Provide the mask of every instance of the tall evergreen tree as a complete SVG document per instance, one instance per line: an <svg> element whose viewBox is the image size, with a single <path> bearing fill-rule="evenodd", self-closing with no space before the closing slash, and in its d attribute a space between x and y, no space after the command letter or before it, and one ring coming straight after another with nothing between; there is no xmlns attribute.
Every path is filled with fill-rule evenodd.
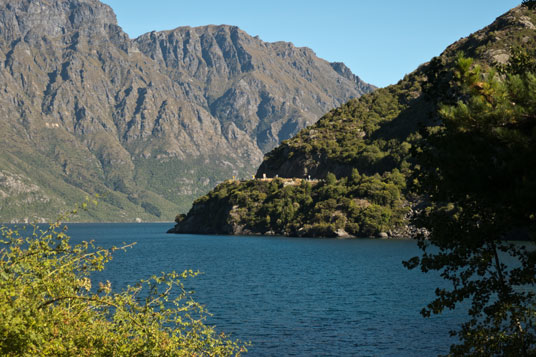
<svg viewBox="0 0 536 357"><path fill-rule="evenodd" d="M523 0L522 3L522 5L528 7L530 9L534 9L536 6L536 1L534 0Z"/></svg>
<svg viewBox="0 0 536 357"><path fill-rule="evenodd" d="M470 59L459 56L454 74L459 86L459 100L457 104L441 107L442 126L428 129L420 146L414 178L414 187L428 204L415 219L416 223L429 231L429 237L420 236L419 245L424 254L404 263L409 268L420 267L423 272L435 270L452 283L451 287L436 289L437 298L421 312L426 316L454 308L464 301L469 301L469 320L455 333L461 342L450 349L453 355L498 355L523 356L536 354L535 304L536 262L535 235L536 215L536 76L529 65L521 66L519 62L511 62L500 75L493 71L486 73ZM513 243L512 239L526 239L526 243Z"/></svg>

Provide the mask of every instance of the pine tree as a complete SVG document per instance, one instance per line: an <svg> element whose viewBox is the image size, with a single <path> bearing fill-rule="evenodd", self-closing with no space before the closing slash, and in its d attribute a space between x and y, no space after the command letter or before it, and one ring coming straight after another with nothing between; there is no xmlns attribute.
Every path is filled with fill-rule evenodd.
<svg viewBox="0 0 536 357"><path fill-rule="evenodd" d="M522 6L525 6L529 8L529 9L533 9L536 8L536 1L534 0L523 0L522 2Z"/></svg>
<svg viewBox="0 0 536 357"><path fill-rule="evenodd" d="M458 104L441 107L442 126L428 129L421 144L414 176L414 189L419 192L428 204L417 217L415 222L430 232L429 238L421 237L418 243L424 254L404 263L409 268L420 266L422 271L439 270L443 278L452 282L451 288L441 288L436 291L437 297L421 314L427 316L451 309L466 300L470 302L469 319L455 334L460 338L460 344L452 346L451 352L455 355L501 355L520 356L536 354L536 330L534 324L536 297L533 287L536 282L536 252L534 248L536 216L536 77L530 68L501 76L492 71L485 73L469 59L459 56L455 73L459 88ZM524 238L530 241L523 244L510 242L508 238Z"/></svg>

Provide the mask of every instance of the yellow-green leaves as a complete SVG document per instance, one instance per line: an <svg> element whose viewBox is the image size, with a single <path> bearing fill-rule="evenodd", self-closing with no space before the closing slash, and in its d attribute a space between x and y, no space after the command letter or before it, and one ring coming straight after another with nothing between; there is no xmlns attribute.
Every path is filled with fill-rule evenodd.
<svg viewBox="0 0 536 357"><path fill-rule="evenodd" d="M218 356L237 355L246 350L244 346L221 335L204 323L207 313L203 307L193 300L191 292L187 291L181 281L199 274L190 270L179 273L174 272L152 277L122 291L114 291L110 282L92 282L91 272L103 269L115 250L131 246L107 249L96 248L92 242L70 245L65 226L56 221L45 229L34 225L21 230L5 227L0 227L0 356L181 356Z"/></svg>

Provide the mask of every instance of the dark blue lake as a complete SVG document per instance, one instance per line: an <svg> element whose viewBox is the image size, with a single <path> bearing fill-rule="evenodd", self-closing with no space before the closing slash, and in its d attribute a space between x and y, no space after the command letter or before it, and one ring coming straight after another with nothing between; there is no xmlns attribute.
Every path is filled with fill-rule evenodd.
<svg viewBox="0 0 536 357"><path fill-rule="evenodd" d="M437 275L405 270L401 262L419 253L415 242L408 240L343 240L264 237L171 235L164 233L172 224L71 224L69 231L73 242L93 239L102 247L137 241L137 245L125 252L116 252L113 260L98 278L110 280L116 289L164 271L200 270L204 274L188 281L186 285L196 290L196 300L202 302L213 315L209 322L233 337L252 343L248 356L434 356L447 353L449 346L453 341L447 333L465 319L461 312L453 312L427 319L422 318L418 312L433 298L433 290L443 282Z"/></svg>

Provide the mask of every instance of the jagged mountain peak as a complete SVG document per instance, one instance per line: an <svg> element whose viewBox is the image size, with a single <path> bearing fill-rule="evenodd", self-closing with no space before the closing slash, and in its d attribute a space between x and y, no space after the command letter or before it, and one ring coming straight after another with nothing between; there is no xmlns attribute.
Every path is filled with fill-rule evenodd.
<svg viewBox="0 0 536 357"><path fill-rule="evenodd" d="M74 31L81 31L88 36L93 36L106 34L110 26L118 27L115 14L109 6L96 0L6 0L4 6L1 7L0 19L2 26L10 36L24 38L29 34L36 34L49 37L58 37Z"/></svg>
<svg viewBox="0 0 536 357"><path fill-rule="evenodd" d="M0 111L0 177L10 178L0 182L0 222L22 216L49 217L67 203L77 202L94 193L106 193L104 219L109 220L112 211L115 220L152 219L170 219L177 210L185 210L194 198L222 180L234 176L246 177L254 172L264 153L305 126L313 123L325 112L373 88L365 83L353 81L351 76L340 74L311 50L298 48L288 43L267 43L249 35L235 26L215 25L196 27L179 27L172 30L148 33L132 40L121 29L111 8L96 0L8 0L0 3ZM16 191L15 186L33 188Z"/></svg>

